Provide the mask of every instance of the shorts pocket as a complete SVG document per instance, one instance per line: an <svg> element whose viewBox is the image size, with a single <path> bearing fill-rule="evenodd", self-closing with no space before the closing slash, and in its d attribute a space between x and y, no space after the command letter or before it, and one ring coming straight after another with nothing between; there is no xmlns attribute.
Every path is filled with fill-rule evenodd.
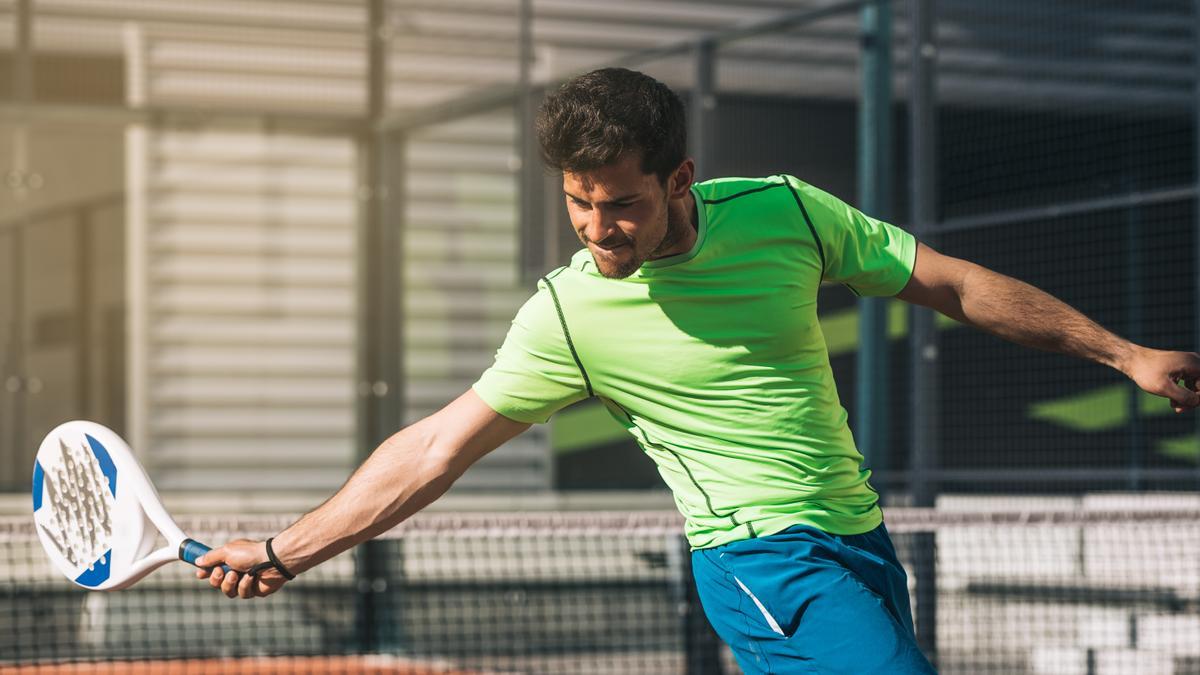
<svg viewBox="0 0 1200 675"><path fill-rule="evenodd" d="M737 576L732 576L735 582L744 594L748 596L761 614L770 629L775 633L786 638L787 635L771 613L763 603Z"/></svg>

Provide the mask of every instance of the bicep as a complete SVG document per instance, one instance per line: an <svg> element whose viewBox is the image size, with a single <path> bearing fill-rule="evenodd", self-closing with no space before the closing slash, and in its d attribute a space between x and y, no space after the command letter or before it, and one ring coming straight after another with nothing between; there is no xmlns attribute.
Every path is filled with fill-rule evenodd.
<svg viewBox="0 0 1200 675"><path fill-rule="evenodd" d="M495 411L471 389L423 421L430 446L440 452L450 467L460 473L487 453L528 429L532 424L512 420Z"/></svg>
<svg viewBox="0 0 1200 675"><path fill-rule="evenodd" d="M964 318L961 302L961 292L963 280L975 265L967 261L941 254L923 243L918 242L912 275L906 285L895 297L910 303L931 308L963 322Z"/></svg>
<svg viewBox="0 0 1200 675"><path fill-rule="evenodd" d="M831 281L843 284L857 296L892 297L909 279L917 242L912 235L889 223L870 217L831 194L788 176L798 206L801 220L813 237L822 267L822 281Z"/></svg>

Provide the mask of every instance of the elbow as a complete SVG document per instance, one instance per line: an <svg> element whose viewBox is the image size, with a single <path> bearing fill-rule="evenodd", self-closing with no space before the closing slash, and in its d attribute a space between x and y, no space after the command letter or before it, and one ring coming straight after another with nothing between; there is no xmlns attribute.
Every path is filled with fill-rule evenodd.
<svg viewBox="0 0 1200 675"><path fill-rule="evenodd" d="M419 455L419 466L420 472L430 482L438 481L444 477L452 475L457 465L456 457L457 453L453 444L447 442L436 426L426 423L420 424ZM449 482L458 477L454 475Z"/></svg>
<svg viewBox="0 0 1200 675"><path fill-rule="evenodd" d="M991 300L990 295L994 294L995 288L991 280L996 277L996 273L975 263L963 261L963 270L957 277L953 286L951 312L944 312L953 318L967 325L980 326L980 319L986 319L989 312L988 304Z"/></svg>
<svg viewBox="0 0 1200 675"><path fill-rule="evenodd" d="M406 485L404 490L405 500L415 504L414 512L442 496L453 484L461 474L462 470L457 470L452 455L435 447L423 447L419 452L414 454L409 463L403 481Z"/></svg>
<svg viewBox="0 0 1200 675"><path fill-rule="evenodd" d="M972 263L963 261L962 270L947 283L939 311L944 314L962 323L969 323L966 309L968 304L966 299L970 293L971 283L971 278L980 268Z"/></svg>
<svg viewBox="0 0 1200 675"><path fill-rule="evenodd" d="M444 483L447 488L464 473L466 468L454 449L442 446L432 446L426 448L422 455L422 471L430 483Z"/></svg>
<svg viewBox="0 0 1200 675"><path fill-rule="evenodd" d="M404 461L408 475L413 476L420 485L445 484L446 489L461 474L461 470L456 472L459 462L454 447L443 440L435 427L426 419L397 433L397 437L408 435L408 440L401 445L408 447L407 457Z"/></svg>
<svg viewBox="0 0 1200 675"><path fill-rule="evenodd" d="M475 462L466 448L454 434L444 438L438 434L430 434L423 438L420 457L420 469L428 483L442 486L443 490L448 488Z"/></svg>
<svg viewBox="0 0 1200 675"><path fill-rule="evenodd" d="M920 243L912 276L906 286L897 296L901 300L929 308L963 323L967 323L966 308L973 283L972 278L983 268L968 261L943 255Z"/></svg>

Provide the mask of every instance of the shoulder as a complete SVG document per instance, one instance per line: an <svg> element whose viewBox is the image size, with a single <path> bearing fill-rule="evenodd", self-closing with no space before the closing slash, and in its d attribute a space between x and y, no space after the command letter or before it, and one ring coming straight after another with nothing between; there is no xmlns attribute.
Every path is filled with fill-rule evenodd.
<svg viewBox="0 0 1200 675"><path fill-rule="evenodd" d="M547 273L537 280L535 293L518 314L518 319L524 318L528 322L536 321L539 327L543 328L552 323L556 325L560 323L563 303L570 299L588 295L596 292L589 278L595 274L595 265L588 250L583 249L573 255L569 263Z"/></svg>
<svg viewBox="0 0 1200 675"><path fill-rule="evenodd" d="M705 205L713 205L731 203L736 201L743 203L744 199L756 196L775 196L782 190L785 194L788 183L785 176L770 176L758 178L736 177L728 177L712 179L695 185L695 191Z"/></svg>
<svg viewBox="0 0 1200 675"><path fill-rule="evenodd" d="M517 312L513 322L514 326L526 329L537 334L543 334L547 328L557 325L557 312L555 308L556 304L551 283L547 280L557 278L568 269L564 266L552 271L543 277L537 280L533 294L525 302Z"/></svg>
<svg viewBox="0 0 1200 675"><path fill-rule="evenodd" d="M840 211L846 209L848 205L842 200L828 192L791 175L784 175L779 177L785 181L790 188L800 208L805 210L815 208L821 211Z"/></svg>
<svg viewBox="0 0 1200 675"><path fill-rule="evenodd" d="M564 274L569 276L573 273L586 272L590 269L594 271L594 262L590 252L585 246L574 253L567 265L556 270L546 275L546 278L553 279Z"/></svg>

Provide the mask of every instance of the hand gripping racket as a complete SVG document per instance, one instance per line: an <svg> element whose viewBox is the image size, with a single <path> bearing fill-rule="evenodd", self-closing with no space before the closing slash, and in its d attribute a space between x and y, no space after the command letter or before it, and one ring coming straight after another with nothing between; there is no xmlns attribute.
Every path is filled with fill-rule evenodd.
<svg viewBox="0 0 1200 675"><path fill-rule="evenodd" d="M60 571L78 585L91 590L116 590L128 587L162 565L180 559L190 563L211 549L187 537L165 510L153 485L125 442L116 433L97 423L71 420L53 429L40 445L34 465L32 487L34 521L41 542L49 558ZM156 549L160 531L167 544Z"/></svg>

